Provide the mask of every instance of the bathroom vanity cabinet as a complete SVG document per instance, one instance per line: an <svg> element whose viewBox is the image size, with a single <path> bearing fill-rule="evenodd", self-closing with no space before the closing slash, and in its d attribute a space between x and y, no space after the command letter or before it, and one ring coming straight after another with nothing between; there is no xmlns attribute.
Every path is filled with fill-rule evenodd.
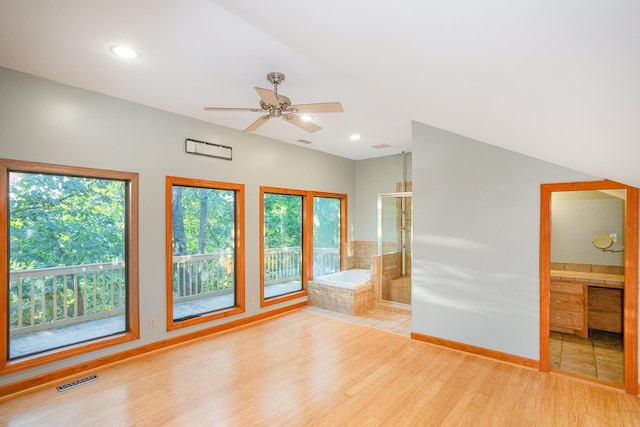
<svg viewBox="0 0 640 427"><path fill-rule="evenodd" d="M588 290L587 283L552 280L550 288L550 329L554 331L572 333L584 337L588 337L588 312L586 303Z"/></svg>
<svg viewBox="0 0 640 427"><path fill-rule="evenodd" d="M618 333L623 333L623 291L621 287L617 287L589 286L588 293L588 328Z"/></svg>
<svg viewBox="0 0 640 427"><path fill-rule="evenodd" d="M554 331L570 333L587 338L589 329L594 329L618 333L623 333L623 300L624 276L615 274L593 273L570 271L560 271L552 270L550 286L550 329Z"/></svg>

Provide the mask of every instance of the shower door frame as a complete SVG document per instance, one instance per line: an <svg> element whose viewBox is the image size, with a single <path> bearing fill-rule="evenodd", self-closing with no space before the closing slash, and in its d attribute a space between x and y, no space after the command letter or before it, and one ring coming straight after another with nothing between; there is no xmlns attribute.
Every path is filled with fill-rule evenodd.
<svg viewBox="0 0 640 427"><path fill-rule="evenodd" d="M380 265L381 267L377 300L377 304L385 304L404 307L411 306L411 303L408 304L382 299L382 286L384 277L383 252L382 223L383 212L382 205L383 198L402 198L403 212L406 208L406 198L412 198L412 192L394 192L392 193L382 193L378 194L377 208L378 218L377 230L378 244L378 254L380 257ZM406 213L404 213L405 217L404 219L405 223L404 230L402 230L401 245L402 276L404 276L406 272L406 242L407 238L406 233ZM409 238L411 245L413 240L412 235L413 227L411 227L411 235ZM414 216L411 215L411 222Z"/></svg>

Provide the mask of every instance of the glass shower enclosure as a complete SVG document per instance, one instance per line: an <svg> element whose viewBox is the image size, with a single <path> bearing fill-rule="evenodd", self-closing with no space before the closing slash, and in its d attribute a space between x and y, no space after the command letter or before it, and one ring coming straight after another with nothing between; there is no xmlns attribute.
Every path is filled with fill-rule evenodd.
<svg viewBox="0 0 640 427"><path fill-rule="evenodd" d="M379 300L381 303L411 305L411 275L412 231L412 192L407 192L380 194L378 200L378 253L381 257L381 275Z"/></svg>

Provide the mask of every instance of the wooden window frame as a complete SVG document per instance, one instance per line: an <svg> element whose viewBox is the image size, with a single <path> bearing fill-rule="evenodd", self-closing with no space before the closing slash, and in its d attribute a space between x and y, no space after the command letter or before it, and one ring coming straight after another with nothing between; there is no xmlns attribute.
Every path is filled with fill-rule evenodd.
<svg viewBox="0 0 640 427"><path fill-rule="evenodd" d="M345 265L345 256L344 251L346 246L347 230L347 194L302 190L264 186L260 186L260 193L260 308L308 296L308 281L313 278L313 216L314 210L313 201L314 197L320 197L340 199L340 269L343 270ZM264 272L264 193L302 196L302 290L266 299L264 293L265 280Z"/></svg>
<svg viewBox="0 0 640 427"><path fill-rule="evenodd" d="M347 238L347 194L320 192L311 192L311 212L312 224L311 235L313 235L313 214L314 210L313 201L315 197L338 199L340 200L340 248L339 246L340 254L340 266L339 268L341 271L345 269L345 257L344 250L346 246ZM311 268L311 272L313 272L313 252L310 257ZM312 243L312 251L313 249L313 241Z"/></svg>
<svg viewBox="0 0 640 427"><path fill-rule="evenodd" d="M0 230L6 231L9 225L8 198L9 172L15 172L51 174L91 178L120 180L126 183L126 196L127 204L125 236L127 298L126 319L127 330L118 334L97 338L87 342L78 343L13 360L8 359L8 317L6 313L0 316L0 330L4 331L0 340L0 375L11 373L39 366L139 339L140 335L139 320L139 267L138 244L138 200L139 178L138 173L116 171L5 159L0 159ZM6 237L0 240L0 307L7 307L8 301L9 253L9 240L8 232Z"/></svg>
<svg viewBox="0 0 640 427"><path fill-rule="evenodd" d="M166 181L166 299L167 303L166 312L166 330L170 331L223 318L240 314L245 312L245 255L244 242L245 224L244 185L231 183L167 176ZM235 199L234 228L235 283L234 287L235 297L235 306L200 315L193 318L177 321L173 317L173 265L172 244L173 232L172 197L174 185L180 186L234 191L236 195Z"/></svg>

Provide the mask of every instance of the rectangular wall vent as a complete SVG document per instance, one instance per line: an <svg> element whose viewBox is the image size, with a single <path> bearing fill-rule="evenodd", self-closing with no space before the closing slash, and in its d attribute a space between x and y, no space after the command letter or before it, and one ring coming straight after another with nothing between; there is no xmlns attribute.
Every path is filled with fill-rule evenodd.
<svg viewBox="0 0 640 427"><path fill-rule="evenodd" d="M230 147L214 143L190 139L185 139L185 151L186 153L199 155L232 161L232 147Z"/></svg>
<svg viewBox="0 0 640 427"><path fill-rule="evenodd" d="M92 381L99 379L99 375L90 375L92 376L85 377L56 387L57 392L61 392L69 389L86 383Z"/></svg>
<svg viewBox="0 0 640 427"><path fill-rule="evenodd" d="M299 139L296 141L304 144L312 144L312 142L308 140L304 139Z"/></svg>
<svg viewBox="0 0 640 427"><path fill-rule="evenodd" d="M380 144L376 145L372 145L371 147L377 149L382 149L391 147L391 145L389 144Z"/></svg>

